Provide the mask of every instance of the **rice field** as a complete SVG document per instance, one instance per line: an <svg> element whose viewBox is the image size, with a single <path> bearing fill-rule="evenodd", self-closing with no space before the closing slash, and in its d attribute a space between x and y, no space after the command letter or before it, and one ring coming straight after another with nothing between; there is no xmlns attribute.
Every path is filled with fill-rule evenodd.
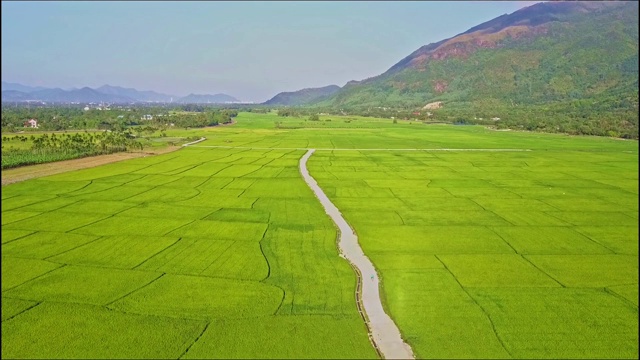
<svg viewBox="0 0 640 360"><path fill-rule="evenodd" d="M305 148L318 148L307 164L311 174L357 232L361 245L380 273L385 307L419 358L638 358L638 143L599 138L513 132L496 132L475 126L428 125L379 119L357 119L347 122L333 115L330 122L296 125L305 120L242 112L233 126L185 131L168 136L206 136L208 140L172 153L120 162L11 184L2 188L2 358L377 358L354 300L356 277L348 263L338 256L335 228L296 168ZM507 152L461 150L474 148L531 150ZM289 127L275 128L276 121Z"/></svg>
<svg viewBox="0 0 640 360"><path fill-rule="evenodd" d="M64 358L69 357L92 358L225 358L229 357L300 358L376 358L354 300L355 276L349 265L337 255L336 230L297 172L297 161L303 151L255 151L184 148L178 152L35 179L2 187L2 357Z"/></svg>
<svg viewBox="0 0 640 360"><path fill-rule="evenodd" d="M361 246L381 272L386 306L418 358L638 358L638 154L602 149L597 152L565 150L543 150L524 152L373 152L317 151L309 161L310 172L327 191L329 196L358 234Z"/></svg>

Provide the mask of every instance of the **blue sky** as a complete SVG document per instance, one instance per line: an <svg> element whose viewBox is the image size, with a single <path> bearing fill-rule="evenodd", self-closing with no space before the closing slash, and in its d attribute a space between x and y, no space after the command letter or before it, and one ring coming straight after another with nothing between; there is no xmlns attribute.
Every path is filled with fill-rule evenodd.
<svg viewBox="0 0 640 360"><path fill-rule="evenodd" d="M2 80L26 85L65 88L89 86L94 88L106 84L160 92L180 96L192 93L226 93L244 101L263 102L280 92L335 84L341 86L351 80L360 80L380 74L421 46L454 36L476 25L535 3L531 1L498 1L316 2L204 2L143 1L139 2L86 2L70 1L24 2L2 1L1 15L2 43Z"/></svg>

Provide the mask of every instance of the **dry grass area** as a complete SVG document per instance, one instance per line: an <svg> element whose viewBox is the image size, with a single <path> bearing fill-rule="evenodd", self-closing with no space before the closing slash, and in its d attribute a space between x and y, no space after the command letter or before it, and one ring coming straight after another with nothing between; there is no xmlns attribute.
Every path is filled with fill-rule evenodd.
<svg viewBox="0 0 640 360"><path fill-rule="evenodd" d="M149 149L138 151L124 152L83 158L49 163L32 165L4 170L1 171L2 186L26 180L70 171L99 166L105 164L136 158L154 155L162 154L174 151L180 148L180 146L170 146L160 149Z"/></svg>

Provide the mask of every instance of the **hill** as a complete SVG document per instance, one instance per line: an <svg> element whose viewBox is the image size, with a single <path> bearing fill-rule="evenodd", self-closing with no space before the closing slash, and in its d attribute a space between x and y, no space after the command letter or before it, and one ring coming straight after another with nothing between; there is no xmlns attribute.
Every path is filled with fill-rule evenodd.
<svg viewBox="0 0 640 360"><path fill-rule="evenodd" d="M378 76L361 81L352 81L327 99L315 102L316 106L349 109L362 109L387 106L393 107L420 108L428 103L442 101L445 108L472 108L476 111L501 110L528 107L595 107L599 110L637 108L638 98L638 3L621 1L607 2L585 2L572 1L539 3L478 25L454 37L421 47Z"/></svg>
<svg viewBox="0 0 640 360"><path fill-rule="evenodd" d="M116 86L104 85L94 90L103 94L114 95L126 97L132 99L136 101L151 102L170 102L174 98L178 98L175 96L159 93L152 91L140 91L133 88L125 88Z"/></svg>
<svg viewBox="0 0 640 360"><path fill-rule="evenodd" d="M25 93L46 89L47 88L41 87L36 87L26 86L21 84L2 81L1 84L1 91L17 91Z"/></svg>
<svg viewBox="0 0 640 360"><path fill-rule="evenodd" d="M292 92L282 92L262 104L267 105L283 105L288 106L303 105L308 103L320 101L335 93L340 90L340 87L336 85L330 85L325 87L315 88L308 88Z"/></svg>

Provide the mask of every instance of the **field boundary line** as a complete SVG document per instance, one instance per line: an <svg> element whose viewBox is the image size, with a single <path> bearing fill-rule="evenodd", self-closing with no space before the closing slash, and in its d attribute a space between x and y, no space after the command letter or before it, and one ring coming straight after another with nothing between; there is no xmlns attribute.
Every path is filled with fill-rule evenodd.
<svg viewBox="0 0 640 360"><path fill-rule="evenodd" d="M204 327L202 331L200 333L194 340L185 350L178 358L179 359L180 359L188 353L188 352L192 347L192 346L196 344L198 340L202 337L208 328L210 324L210 322L207 322Z"/></svg>
<svg viewBox="0 0 640 360"><path fill-rule="evenodd" d="M138 264L132 267L131 270L136 270L136 269L155 257L177 244L182 240L182 237L179 237L176 241L162 249L158 251L144 260ZM147 270L141 269L144 271L149 271Z"/></svg>
<svg viewBox="0 0 640 360"><path fill-rule="evenodd" d="M11 320L16 317L38 306L44 302L42 301L36 301L36 303L9 317L1 321L3 322ZM19 299L18 300L28 301L32 301L34 300ZM8 299L17 299L15 298L5 297Z"/></svg>
<svg viewBox="0 0 640 360"><path fill-rule="evenodd" d="M106 236L90 235L81 234L79 235L88 236L95 236L96 238L85 243L75 246L71 248L58 253L47 256L43 258L40 259L46 261L55 262L53 261L48 260L48 259L61 255L62 255L79 248L83 246L91 244L99 240L104 238ZM61 234L70 234L66 232L65 232L61 232ZM66 265L70 265L65 263L64 263Z"/></svg>
<svg viewBox="0 0 640 360"><path fill-rule="evenodd" d="M63 263L58 263L45 260L41 261L46 261L52 264L60 265L60 266L45 272L39 275L29 279L11 287L3 289L2 291L3 293L10 290L14 289L31 281L35 280L44 276L52 272L65 267L68 265ZM37 259L21 257L9 256L7 257L22 259L37 260ZM34 300L29 300L32 301Z"/></svg>
<svg viewBox="0 0 640 360"><path fill-rule="evenodd" d="M8 244L15 241L22 239L26 237L34 234L40 232L38 231L34 231L30 233L22 236L20 236L14 239L7 241L1 244L3 245ZM31 231L29 230L21 230L17 229L15 230L24 231ZM19 219L18 221L20 221Z"/></svg>
<svg viewBox="0 0 640 360"><path fill-rule="evenodd" d="M264 240L270 226L270 223L267 223L267 227L265 229L259 242L258 241L260 251L267 265L268 271L267 275L261 280L260 281L262 282L266 280L270 277L271 273L271 268L270 263L264 251L263 246L263 240Z"/></svg>
<svg viewBox="0 0 640 360"><path fill-rule="evenodd" d="M388 314L384 310L380 296L380 288L379 277L372 262L366 256L359 245L357 236L350 226L342 216L339 210L329 199L312 176L308 172L306 165L308 159L314 153L315 149L309 149L301 158L299 164L299 170L304 180L319 201L338 229L340 239L339 244L340 256L346 259L356 271L359 285L356 290L356 302L359 312L361 302L364 315L365 323L369 329L369 336L372 340L375 348L385 359L415 359L412 349L403 339L397 326ZM362 280L371 276L371 282Z"/></svg>
<svg viewBox="0 0 640 360"><path fill-rule="evenodd" d="M606 293L610 295L615 297L624 302L632 307L635 307L637 310L637 305L635 304L631 301L623 296L619 294L607 287L604 287L603 290ZM628 284L632 286L638 284Z"/></svg>
<svg viewBox="0 0 640 360"><path fill-rule="evenodd" d="M112 309L110 306L117 302L138 291L148 286L163 277L163 276L167 274L163 272L159 276L129 292L101 306L105 307L103 308ZM148 272L152 273L150 271L146 271L144 272ZM132 269L125 269L128 270L134 270ZM116 310L118 309L113 309Z"/></svg>
<svg viewBox="0 0 640 360"><path fill-rule="evenodd" d="M538 270L551 279L558 284L563 288L564 288L568 287L558 280L553 276L551 276L548 272L541 268L533 262L523 254L519 254L521 258Z"/></svg>
<svg viewBox="0 0 640 360"><path fill-rule="evenodd" d="M433 256L443 265L445 269L453 278L461 289L467 296L480 310L484 315L488 321L495 336L501 346L512 359L514 357L508 349L502 339L499 335L493 320L490 315L485 309L467 290L460 282L459 280L453 273L449 268L444 261L443 262L437 254Z"/></svg>

